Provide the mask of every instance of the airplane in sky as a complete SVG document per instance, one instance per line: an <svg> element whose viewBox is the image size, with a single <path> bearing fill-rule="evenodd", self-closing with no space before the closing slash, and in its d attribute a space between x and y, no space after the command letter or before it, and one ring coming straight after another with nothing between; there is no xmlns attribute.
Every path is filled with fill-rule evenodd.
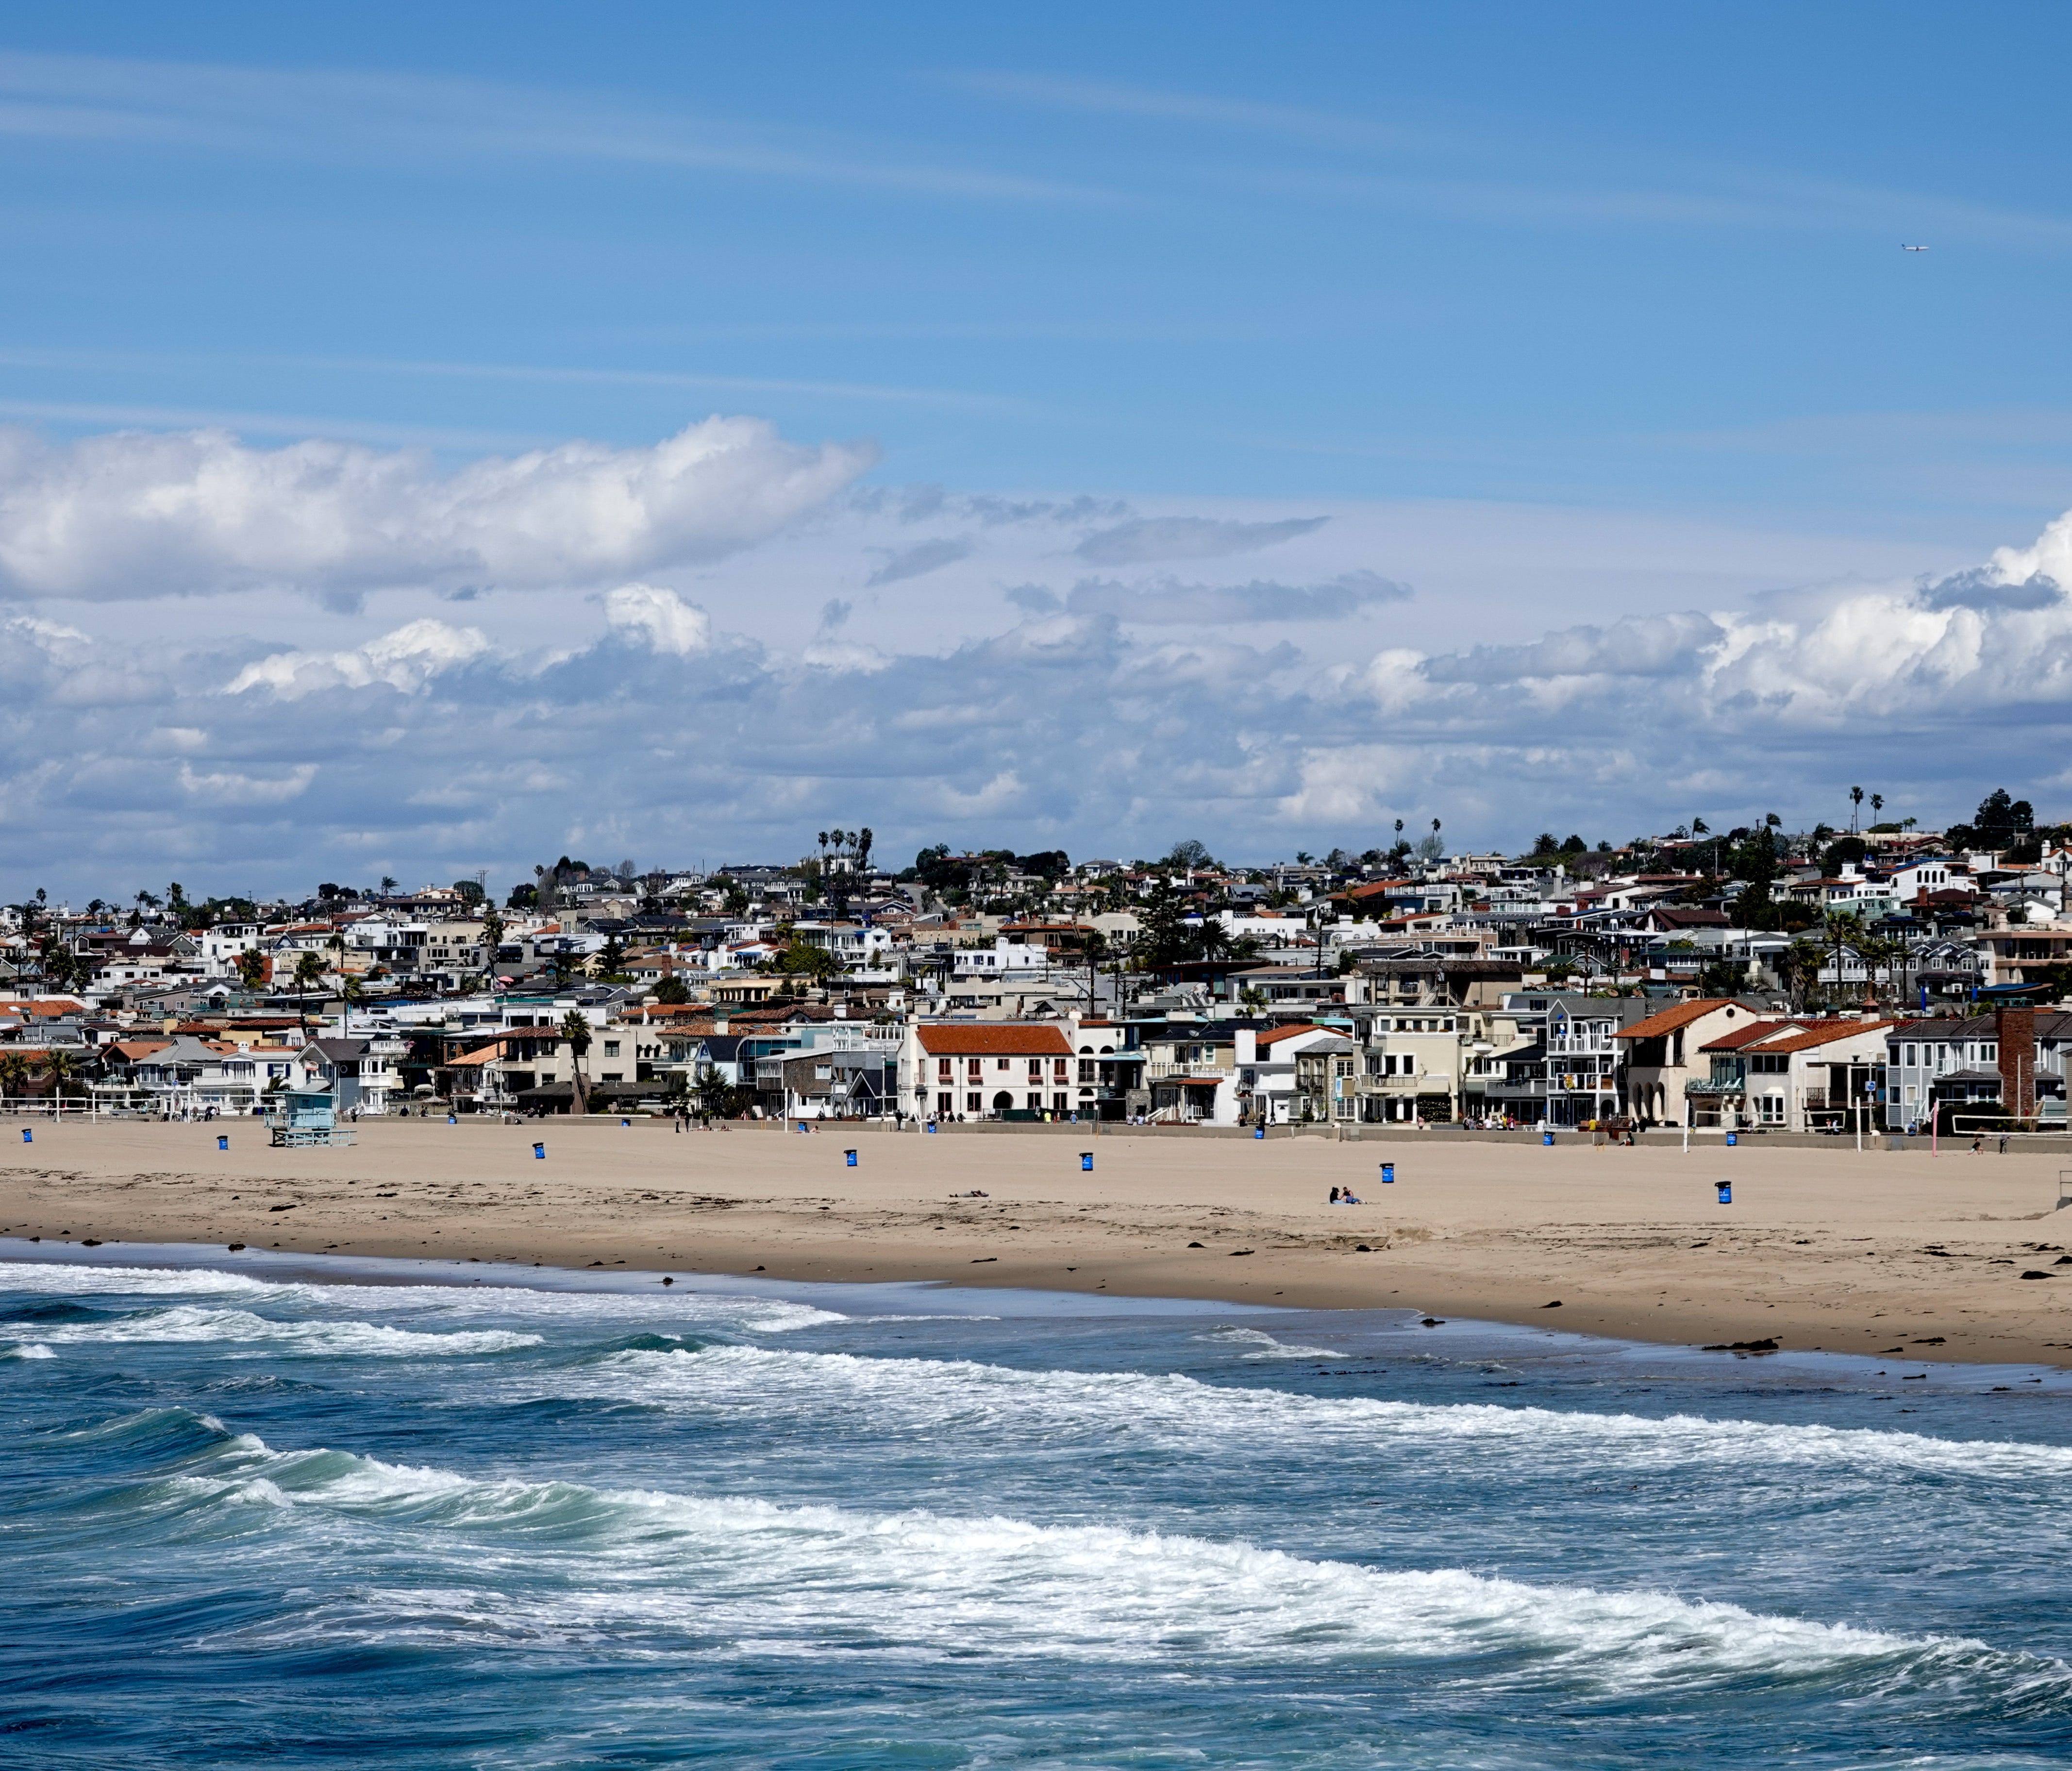
<svg viewBox="0 0 2072 1771"><path fill-rule="evenodd" d="M1902 250L1912 253L1925 252L1929 249L1924 245L1916 245L1902 244Z"/></svg>

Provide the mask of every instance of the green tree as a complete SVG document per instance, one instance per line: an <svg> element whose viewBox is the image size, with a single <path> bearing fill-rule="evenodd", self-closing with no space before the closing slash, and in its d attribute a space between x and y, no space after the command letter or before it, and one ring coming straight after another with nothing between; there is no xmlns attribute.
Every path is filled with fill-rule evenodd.
<svg viewBox="0 0 2072 1771"><path fill-rule="evenodd" d="M689 989L682 979L672 976L663 978L656 987L654 994L658 1003L672 1005L684 1005L689 1001Z"/></svg>
<svg viewBox="0 0 2072 1771"><path fill-rule="evenodd" d="M267 979L269 966L266 955L258 948L241 951L236 956L235 964L240 981L248 991L256 992L262 988Z"/></svg>
<svg viewBox="0 0 2072 1771"><path fill-rule="evenodd" d="M594 1038L590 1021L578 1010L571 1009L565 1015L560 1027L560 1038L570 1046L572 1062L573 1111L580 1116L587 1114L586 1085L582 1065Z"/></svg>
<svg viewBox="0 0 2072 1771"><path fill-rule="evenodd" d="M19 1051L10 1051L0 1055L0 1097L13 1099L26 1095L31 1065L26 1055Z"/></svg>
<svg viewBox="0 0 2072 1771"><path fill-rule="evenodd" d="M321 957L315 951L305 950L299 954L291 977L297 995L298 1021L302 1036L306 1040L308 1036L306 999L307 989L321 983L326 974L326 968Z"/></svg>

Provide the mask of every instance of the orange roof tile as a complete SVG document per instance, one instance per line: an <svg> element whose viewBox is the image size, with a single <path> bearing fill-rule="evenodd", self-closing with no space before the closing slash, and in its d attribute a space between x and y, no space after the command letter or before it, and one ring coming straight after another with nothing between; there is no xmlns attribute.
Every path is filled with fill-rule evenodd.
<svg viewBox="0 0 2072 1771"><path fill-rule="evenodd" d="M916 1029L922 1049L929 1054L947 1055L1070 1055L1073 1049L1063 1030L1055 1025L946 1023L927 1023Z"/></svg>
<svg viewBox="0 0 2072 1771"><path fill-rule="evenodd" d="M1613 1038L1630 1039L1659 1037L1679 1029L1718 1009L1737 1006L1733 999L1697 999L1675 1005L1616 1032Z"/></svg>

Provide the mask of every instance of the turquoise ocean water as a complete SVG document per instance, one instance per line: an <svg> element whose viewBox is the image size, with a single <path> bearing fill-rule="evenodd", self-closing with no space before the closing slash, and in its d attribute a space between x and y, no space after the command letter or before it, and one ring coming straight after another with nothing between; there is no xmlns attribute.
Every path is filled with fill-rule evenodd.
<svg viewBox="0 0 2072 1771"><path fill-rule="evenodd" d="M2029 1766L2072 1757L2072 1387L2056 1374L1791 1355L1741 1358L1378 1313L1294 1313L909 1288L811 1287L240 1256L0 1245L0 1764L42 1767L1060 1767Z"/></svg>

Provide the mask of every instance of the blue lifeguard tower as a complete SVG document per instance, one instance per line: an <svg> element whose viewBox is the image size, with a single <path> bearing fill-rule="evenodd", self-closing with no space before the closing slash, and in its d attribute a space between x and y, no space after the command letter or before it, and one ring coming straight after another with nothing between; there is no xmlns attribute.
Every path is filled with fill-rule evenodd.
<svg viewBox="0 0 2072 1771"><path fill-rule="evenodd" d="M270 1142L273 1146L343 1145L355 1142L355 1132L338 1128L334 1098L327 1085L286 1087L272 1096L266 1118L271 1129Z"/></svg>

